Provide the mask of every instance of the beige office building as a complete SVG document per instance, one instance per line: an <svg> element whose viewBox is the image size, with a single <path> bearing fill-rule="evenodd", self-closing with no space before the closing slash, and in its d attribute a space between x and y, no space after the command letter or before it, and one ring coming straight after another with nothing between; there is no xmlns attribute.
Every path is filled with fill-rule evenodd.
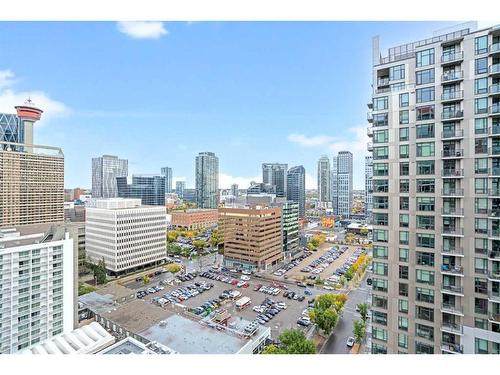
<svg viewBox="0 0 500 375"><path fill-rule="evenodd" d="M267 208L256 206L255 207L233 208L219 208L219 231L224 243L224 262L226 266L246 269L251 270L265 270L281 261L283 256L282 212L280 207Z"/></svg>
<svg viewBox="0 0 500 375"><path fill-rule="evenodd" d="M12 226L60 222L64 222L64 156L60 148L55 147L31 145L27 149L25 145L0 141L0 226ZM20 147L26 151L14 150Z"/></svg>
<svg viewBox="0 0 500 375"><path fill-rule="evenodd" d="M371 124L367 131L374 141L367 145L373 156L373 272L371 353L500 353L500 27L474 31L474 25L466 25L448 33L389 49L388 56L381 57L377 37L373 44L373 97L367 119Z"/></svg>

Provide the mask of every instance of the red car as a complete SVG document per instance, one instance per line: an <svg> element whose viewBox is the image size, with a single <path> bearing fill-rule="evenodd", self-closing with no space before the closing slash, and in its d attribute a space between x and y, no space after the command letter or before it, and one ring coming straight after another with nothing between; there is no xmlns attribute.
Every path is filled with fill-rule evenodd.
<svg viewBox="0 0 500 375"><path fill-rule="evenodd" d="M232 285L237 285L239 281L237 279L233 279L231 282Z"/></svg>
<svg viewBox="0 0 500 375"><path fill-rule="evenodd" d="M262 284L258 284L254 287L254 291L258 291L262 286Z"/></svg>
<svg viewBox="0 0 500 375"><path fill-rule="evenodd" d="M250 285L246 282L241 286L244 288L248 288L249 286Z"/></svg>

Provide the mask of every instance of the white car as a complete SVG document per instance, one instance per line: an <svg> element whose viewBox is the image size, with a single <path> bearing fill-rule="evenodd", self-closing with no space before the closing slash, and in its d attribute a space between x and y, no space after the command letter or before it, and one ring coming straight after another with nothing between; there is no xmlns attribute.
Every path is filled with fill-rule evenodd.
<svg viewBox="0 0 500 375"><path fill-rule="evenodd" d="M330 286L326 285L325 286L324 284L323 289L328 290L334 290L334 288Z"/></svg>
<svg viewBox="0 0 500 375"><path fill-rule="evenodd" d="M354 343L355 343L355 339L353 337L349 337L347 340L347 343L346 343L348 347L353 347Z"/></svg>
<svg viewBox="0 0 500 375"><path fill-rule="evenodd" d="M242 275L240 278L241 280L248 281L250 280L250 277L246 275Z"/></svg>
<svg viewBox="0 0 500 375"><path fill-rule="evenodd" d="M251 275L251 272L247 270L244 270L243 269L242 274L247 275Z"/></svg>
<svg viewBox="0 0 500 375"><path fill-rule="evenodd" d="M256 312L261 313L264 311L264 307L259 305L255 306L251 309Z"/></svg>

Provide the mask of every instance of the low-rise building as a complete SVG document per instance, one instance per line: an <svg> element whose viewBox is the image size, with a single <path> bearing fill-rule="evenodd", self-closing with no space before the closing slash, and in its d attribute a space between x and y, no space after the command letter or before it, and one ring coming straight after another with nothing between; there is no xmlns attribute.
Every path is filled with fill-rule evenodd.
<svg viewBox="0 0 500 375"><path fill-rule="evenodd" d="M107 269L112 275L120 274L149 265L159 264L166 259L166 210L164 206L143 206L140 199L109 198L111 199L96 199L89 202L86 208L86 219L85 232L86 252L90 261L96 264L103 259Z"/></svg>
<svg viewBox="0 0 500 375"><path fill-rule="evenodd" d="M171 225L175 228L192 230L193 229L203 229L216 226L218 221L218 213L217 209L190 209L183 211L171 211Z"/></svg>

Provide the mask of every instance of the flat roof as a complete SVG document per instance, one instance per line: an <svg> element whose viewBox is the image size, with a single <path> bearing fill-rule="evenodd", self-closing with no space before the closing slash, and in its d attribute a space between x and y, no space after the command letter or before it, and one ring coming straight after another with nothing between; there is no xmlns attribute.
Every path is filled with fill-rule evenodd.
<svg viewBox="0 0 500 375"><path fill-rule="evenodd" d="M128 337L124 339L105 349L98 354L155 354L154 352L146 347L147 346L132 337Z"/></svg>

